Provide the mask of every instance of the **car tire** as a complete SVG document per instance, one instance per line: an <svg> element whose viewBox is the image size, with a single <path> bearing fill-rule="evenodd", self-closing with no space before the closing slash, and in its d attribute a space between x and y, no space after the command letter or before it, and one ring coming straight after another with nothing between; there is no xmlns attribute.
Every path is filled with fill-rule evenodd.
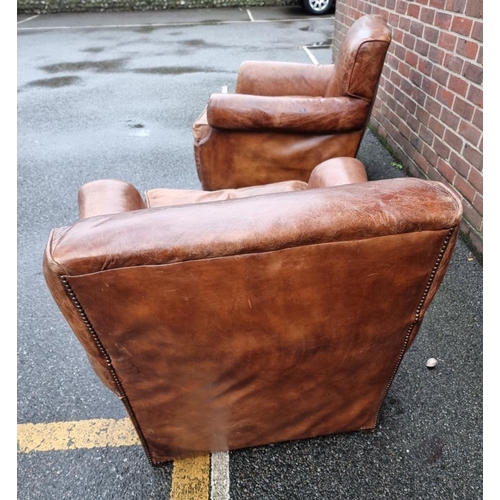
<svg viewBox="0 0 500 500"><path fill-rule="evenodd" d="M303 0L303 7L309 14L314 15L322 15L326 14L332 10L335 4L335 0Z"/></svg>

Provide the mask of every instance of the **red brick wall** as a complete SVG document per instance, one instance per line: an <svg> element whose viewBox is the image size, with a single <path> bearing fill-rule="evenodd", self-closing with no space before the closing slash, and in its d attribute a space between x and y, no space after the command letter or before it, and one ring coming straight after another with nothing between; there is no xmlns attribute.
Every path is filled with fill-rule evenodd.
<svg viewBox="0 0 500 500"><path fill-rule="evenodd" d="M464 210L463 232L469 239L474 248L482 254L483 228L483 178L482 169L483 147L483 9L481 0L336 0L333 49L334 60L346 31L355 20L366 14L379 14L387 20L392 32L393 39L387 57L371 119L372 129L387 142L409 175L445 182L453 187L462 199Z"/></svg>

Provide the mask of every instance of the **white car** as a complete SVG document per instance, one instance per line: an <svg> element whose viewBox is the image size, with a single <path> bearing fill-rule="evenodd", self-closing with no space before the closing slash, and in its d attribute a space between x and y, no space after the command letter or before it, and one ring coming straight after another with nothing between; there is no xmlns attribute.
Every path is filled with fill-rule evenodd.
<svg viewBox="0 0 500 500"><path fill-rule="evenodd" d="M336 0L301 0L302 6L309 14L314 15L322 15L327 14L334 11Z"/></svg>

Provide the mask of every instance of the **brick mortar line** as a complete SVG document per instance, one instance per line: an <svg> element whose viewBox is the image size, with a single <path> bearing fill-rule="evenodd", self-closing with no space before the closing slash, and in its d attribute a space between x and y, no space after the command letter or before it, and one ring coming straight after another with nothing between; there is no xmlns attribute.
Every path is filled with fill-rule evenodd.
<svg viewBox="0 0 500 500"><path fill-rule="evenodd" d="M408 155L392 135L381 123L377 121L377 124L385 130L392 144L391 146L399 158L407 159L418 172L426 179L430 179L429 175L424 172L415 161L415 160ZM454 177L453 181L447 181L452 185L464 202L466 202L473 210L479 214L479 211L474 206L472 201L467 199L454 185L454 180L458 175L473 188L472 184L465 178L455 171L454 172ZM482 238L482 234L473 226L471 222L464 218L463 220L467 222L467 224L475 233L477 235ZM446 177L438 170L437 165L433 165L429 162L430 167L435 169L444 179ZM410 144L417 152L422 154L415 148ZM443 161L447 161L440 156L438 155ZM477 191L475 196L478 194Z"/></svg>
<svg viewBox="0 0 500 500"><path fill-rule="evenodd" d="M464 14L456 13L446 10L429 7L426 8L433 10L437 13L448 14L453 18L458 17L474 21L478 21L483 22L483 18L476 17ZM413 19L422 23L422 24L426 24L421 21L420 18L416 18L407 14L398 14L395 10L394 13L402 17ZM384 7L385 8L380 8L389 12L393 12ZM439 29L446 29L444 28L436 28Z"/></svg>
<svg viewBox="0 0 500 500"><path fill-rule="evenodd" d="M401 14L389 9L385 7L379 7L380 10L388 15L394 14L403 19L416 21L425 27L430 27L442 32L454 34L458 37L460 37L474 41L479 44L482 44L483 42L475 39L470 36L466 36L458 32L454 31L450 28L444 28L431 24L424 22L419 18L416 18L407 14ZM483 24L483 18L479 18L470 16L462 15L457 13L451 14L450 11L433 9L437 12L442 13L449 14L453 17L459 17L473 21L473 23L479 23ZM402 29L398 26L390 26L394 29L398 29L406 33L411 33ZM352 21L356 20L354 19L344 13L342 13ZM348 25L341 23L343 26L348 27ZM417 35L411 35L417 37Z"/></svg>
<svg viewBox="0 0 500 500"><path fill-rule="evenodd" d="M464 13L455 12L451 10L447 10L446 8L441 8L434 6L428 5L418 4L419 7L424 9L433 10L440 13L449 14L453 16L457 16L466 17L471 19L478 20L478 19L482 20L483 18L476 17L468 15L464 12ZM407 14L398 13L395 8L392 10L385 6L381 6L376 4L372 4L370 0L362 0L364 5L371 5L376 9L388 11L389 10L401 16L405 16L412 17ZM362 10L355 7L352 7L356 10ZM413 2L413 0L405 0L409 2ZM418 19L417 17L412 19Z"/></svg>
<svg viewBox="0 0 500 500"><path fill-rule="evenodd" d="M437 44L421 38L421 39L430 46L441 50L446 54L453 55L461 58L468 62L472 62L479 66L483 66L478 63L476 59L473 59L461 54L457 54L456 52L442 47ZM403 48L414 53L420 58L429 59L428 57L424 56L418 52L405 46L404 44L398 42L393 39L391 43L395 45ZM441 64L436 62L432 61L434 65L437 65L445 69L450 70ZM471 38L470 40L480 46L483 43ZM416 35L411 35L418 39L420 38ZM480 85L480 84L470 81L476 85ZM408 31L403 33L409 33ZM465 40L465 37L462 38Z"/></svg>
<svg viewBox="0 0 500 500"><path fill-rule="evenodd" d="M474 233L476 236L482 240L483 240L483 236L482 232L480 232L473 226L471 224L466 218L462 218L462 223L466 225L470 231ZM477 211L473 206L469 204L473 210Z"/></svg>
<svg viewBox="0 0 500 500"><path fill-rule="evenodd" d="M426 145L435 151L434 146L434 142L436 138L444 143L450 150L450 156L452 152L464 158L463 152L466 144L482 155L483 154L478 147L473 145L463 137L459 136L464 143L460 151L458 151L448 144L445 139L437 136L433 133L432 145L425 141L423 141ZM406 153L402 147L398 145L399 150L400 148L401 153L415 164L415 167L427 177L427 176L410 156ZM477 190L471 183L468 178L464 176L459 172L454 169L455 173L455 176L459 176L473 188L477 193ZM422 151L414 146L406 137L405 139L415 151L423 156ZM440 121L444 128L457 135L455 131L443 122ZM446 159L436 152L437 156L443 161L451 165L450 162L451 158ZM470 169L474 169L480 172L480 170L467 160L466 160L470 167L468 174L470 173ZM387 132L393 142L398 143L388 130ZM430 161L426 159L427 162L438 171L437 165L433 165ZM418 136L419 134L409 127L411 132ZM386 103L383 104L390 110ZM391 121L392 125L396 127L396 125ZM432 131L428 126L427 129ZM420 106L422 110L425 109ZM380 125L385 129L381 123ZM423 124L419 125L423 127ZM464 195L464 199L466 199Z"/></svg>
<svg viewBox="0 0 500 500"><path fill-rule="evenodd" d="M466 119L455 111L453 109L455 102L455 97L461 99L475 108L483 109L467 99L467 98L450 89L438 81L427 75L424 75L442 88L446 89L454 95L453 104L449 107L438 99L438 98L426 93L426 102L428 97L438 103L442 108L446 108L458 118L459 118L459 126L461 122L469 124L477 130L480 134L479 143L483 137L483 130L473 123L474 113L470 119ZM477 151L482 154L479 148L464 137L458 134L456 129L452 128L441 119L441 117L437 117L428 111L425 104L422 107L412 96L401 90L402 93L414 102L417 107L422 110L427 112L442 124L445 129L460 137L463 141L464 145L458 154L463 155L465 143ZM416 85L410 80L397 70L391 70L401 77L412 83L412 87ZM395 96L386 91L388 95L397 100ZM389 78L386 77L390 83L394 85ZM450 146L453 151L457 151L455 149ZM482 90L482 85L481 87L476 87ZM418 71L418 67L414 69ZM449 73L455 75L457 73ZM433 147L430 143L429 146Z"/></svg>
<svg viewBox="0 0 500 500"><path fill-rule="evenodd" d="M459 137L463 142L462 146L459 151L449 144L444 137L444 133L442 138L434 134L432 145L428 145L431 147L434 147L434 141L436 137L440 140L450 148L450 150L463 157L464 157L465 147L468 146L483 156L483 152L478 148L480 147L474 145L468 140L457 132L457 130L452 128L447 124L443 122L441 118L436 118L439 122L444 128L446 133L448 131L455 135ZM462 121L470 124L473 126L479 131L480 129L471 122L465 119L451 109L449 110L454 113L460 119L459 126ZM476 170L480 170L479 169L467 160L471 167L476 168ZM481 137L479 138L478 145L483 137L483 131L481 131ZM449 161L439 155L437 156L441 157L445 161ZM424 111L427 109L423 106ZM441 106L446 107L445 104ZM432 131L428 126L427 128Z"/></svg>

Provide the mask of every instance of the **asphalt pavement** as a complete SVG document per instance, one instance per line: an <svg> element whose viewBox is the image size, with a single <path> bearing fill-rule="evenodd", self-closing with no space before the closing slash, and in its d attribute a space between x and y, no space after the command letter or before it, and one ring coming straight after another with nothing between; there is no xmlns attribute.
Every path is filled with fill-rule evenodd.
<svg viewBox="0 0 500 500"><path fill-rule="evenodd" d="M77 189L87 181L113 177L133 183L140 191L156 187L199 189L194 160L191 125L203 109L210 94L226 87L233 92L239 65L247 59L330 63L333 17L310 17L299 7L264 7L150 12L18 16L17 133L17 283L17 406L18 440L30 424L64 426L71 422L121 421L128 416L119 399L101 384L87 362L86 356L50 296L42 274L42 256L51 228L74 223L78 218ZM383 406L379 425L375 431L343 434L229 452L227 499L331 499L376 500L380 499L471 500L483 498L483 320L483 268L463 241L459 240L446 277L425 318L416 340L406 355ZM17 450L17 499L163 499L172 498L173 463L158 469L150 466L140 445L117 446L110 442L79 447L70 442L46 451L28 446ZM386 148L367 130L358 158L364 162L371 180L403 176ZM430 371L425 363L429 357L438 359L438 366Z"/></svg>

